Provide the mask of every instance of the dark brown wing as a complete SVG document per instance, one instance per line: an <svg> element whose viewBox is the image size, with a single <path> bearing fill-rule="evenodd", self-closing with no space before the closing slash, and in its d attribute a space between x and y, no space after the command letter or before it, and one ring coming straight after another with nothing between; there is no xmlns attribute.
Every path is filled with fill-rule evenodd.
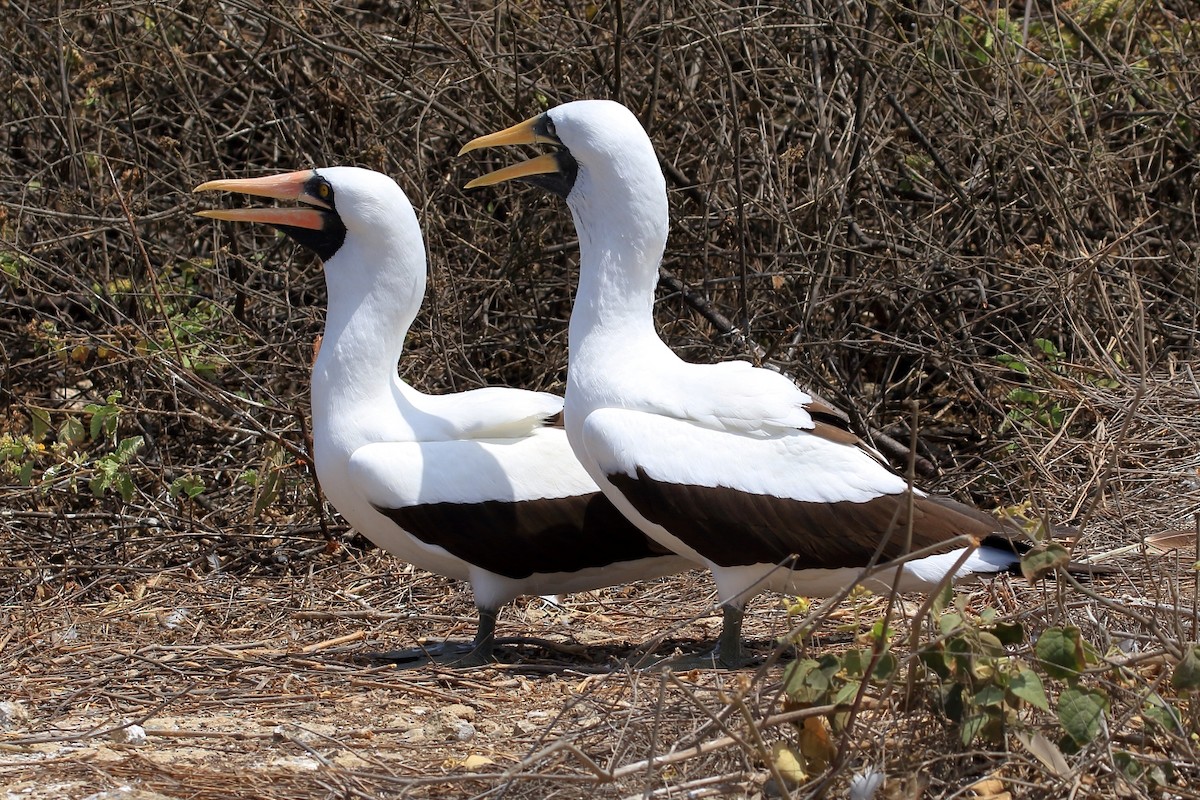
<svg viewBox="0 0 1200 800"><path fill-rule="evenodd" d="M604 495L598 492L586 495L521 501L489 501L477 503L435 503L395 509L375 507L405 530L426 544L441 546L460 559L511 579L524 579L535 573L575 572L590 567L600 567L619 562L668 555L669 551L650 539L625 518Z"/></svg>
<svg viewBox="0 0 1200 800"><path fill-rule="evenodd" d="M883 542L881 560L889 560L905 554L907 498L904 494L880 496L864 503L841 502L831 503L807 502L727 488L677 484L655 480L639 468L637 478L615 473L607 477L642 515L663 527L712 562L723 567L762 563L781 563L794 557L797 568L837 568L865 566ZM1004 536L1005 525L981 511L944 497L914 497L912 552L937 545L964 534L980 542L995 536Z"/></svg>

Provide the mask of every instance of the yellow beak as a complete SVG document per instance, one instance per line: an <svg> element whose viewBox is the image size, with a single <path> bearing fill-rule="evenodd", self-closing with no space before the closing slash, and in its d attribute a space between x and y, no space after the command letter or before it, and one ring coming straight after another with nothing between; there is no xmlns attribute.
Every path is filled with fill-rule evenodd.
<svg viewBox="0 0 1200 800"><path fill-rule="evenodd" d="M479 137L469 142L460 149L458 156L475 150L506 145L545 144L562 145L556 138L538 133L536 127L542 116L538 115L501 131ZM559 164L554 153L542 155L521 163L500 169L474 179L466 184L466 189L497 184L503 182L533 175L559 172Z"/></svg>

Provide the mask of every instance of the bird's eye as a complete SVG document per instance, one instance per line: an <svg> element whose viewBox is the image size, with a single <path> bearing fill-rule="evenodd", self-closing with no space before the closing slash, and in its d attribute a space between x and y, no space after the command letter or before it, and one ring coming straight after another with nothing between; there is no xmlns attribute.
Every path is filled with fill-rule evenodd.
<svg viewBox="0 0 1200 800"><path fill-rule="evenodd" d="M552 119L547 116L545 119L545 130L548 136L553 137L557 137L556 131L556 127Z"/></svg>
<svg viewBox="0 0 1200 800"><path fill-rule="evenodd" d="M318 191L321 198L324 199L328 199L331 193L331 187L326 183L322 183L319 187Z"/></svg>

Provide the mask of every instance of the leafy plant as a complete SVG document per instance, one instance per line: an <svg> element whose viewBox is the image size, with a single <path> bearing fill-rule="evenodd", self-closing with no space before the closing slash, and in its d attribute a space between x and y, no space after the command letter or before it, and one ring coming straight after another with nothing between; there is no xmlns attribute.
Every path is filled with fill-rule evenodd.
<svg viewBox="0 0 1200 800"><path fill-rule="evenodd" d="M189 474L190 475L181 476L172 481L168 488L168 492L171 497L178 499L192 500L202 494L206 490L206 485L202 478L198 476Z"/></svg>
<svg viewBox="0 0 1200 800"><path fill-rule="evenodd" d="M82 410L88 415L87 425L77 414L65 413L56 428L50 410L34 407L26 409L30 419L29 433L21 435L7 434L0 436L0 472L15 478L23 486L39 485L45 489L62 480L74 492L81 478L85 478L92 496L102 497L113 490L127 502L132 498L135 488L131 461L144 444L143 436L134 436L115 441L122 413L120 390L107 395L103 403L87 403ZM114 449L94 455L89 450L89 443L102 445L110 442Z"/></svg>
<svg viewBox="0 0 1200 800"><path fill-rule="evenodd" d="M35 457L38 452L45 450L45 446L30 435L16 436L5 434L0 437L0 472L14 478L23 486L30 486L36 461Z"/></svg>
<svg viewBox="0 0 1200 800"><path fill-rule="evenodd" d="M284 485L286 458L287 454L278 444L272 443L267 449L260 469L248 469L239 474L239 480L254 489L255 497L250 518L257 518L275 501Z"/></svg>
<svg viewBox="0 0 1200 800"><path fill-rule="evenodd" d="M1062 360L1066 356L1049 339L1035 338L1033 342L1036 354L1033 361L1006 353L995 356L995 361L1012 371L1025 377L1026 385L1012 388L1005 397L1009 406L1004 427L1017 425L1028 428L1039 426L1054 431L1060 430L1066 418L1066 411L1059 401L1048 391L1049 387L1036 368L1031 368L1030 363L1037 363L1051 374L1061 374Z"/></svg>
<svg viewBox="0 0 1200 800"><path fill-rule="evenodd" d="M117 491L125 502L129 502L132 498L135 488L132 475L128 463L144 444L143 436L133 436L121 440L114 451L98 458L94 465L94 476L89 482L89 487L95 497L101 497L111 490Z"/></svg>
<svg viewBox="0 0 1200 800"><path fill-rule="evenodd" d="M1008 648L1021 644L1025 637L1024 627L1017 623L998 621L994 609L985 609L978 619L972 618L961 606L942 612L936 621L941 636L918 651L919 660L937 680L940 706L947 717L959 725L962 740L966 745L979 738L998 744L1017 720L1017 713L1027 705L1046 710L1050 708L1042 680L1024 661L1010 654ZM935 614L944 608L950 598L943 594L934 605Z"/></svg>
<svg viewBox="0 0 1200 800"><path fill-rule="evenodd" d="M784 689L791 707L802 708L817 705L847 705L853 702L861 691L863 683L888 682L897 674L898 661L890 649L890 633L880 620L874 625L861 643L838 654L825 654L817 658L801 658L788 665L783 677ZM831 716L834 729L840 729L845 721L845 714L840 712Z"/></svg>
<svg viewBox="0 0 1200 800"><path fill-rule="evenodd" d="M113 436L116 431L121 411L118 401L122 398L122 394L119 390L115 390L107 396L104 404L90 403L84 406L84 411L91 415L89 434L92 440L96 441Z"/></svg>

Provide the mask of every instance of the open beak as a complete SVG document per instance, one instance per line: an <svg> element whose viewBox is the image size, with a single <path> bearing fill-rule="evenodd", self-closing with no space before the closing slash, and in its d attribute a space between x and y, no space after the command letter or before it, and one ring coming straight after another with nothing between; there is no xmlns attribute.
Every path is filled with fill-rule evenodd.
<svg viewBox="0 0 1200 800"><path fill-rule="evenodd" d="M545 132L546 120L545 115L538 115L501 131L476 138L461 148L458 156L478 149L510 145L539 144L550 144L561 148L562 142L551 133ZM561 172L562 163L559 153L548 153L514 165L500 169L474 179L464 186L468 189L496 184L520 178Z"/></svg>
<svg viewBox="0 0 1200 800"><path fill-rule="evenodd" d="M325 212L332 210L331 206L309 190L310 182L314 175L312 169L251 179L232 179L208 181L196 187L192 192L209 191L227 191L282 200L298 201L307 205L300 207L277 207L204 210L197 212L198 216L220 220L254 222L318 230L322 230L325 224Z"/></svg>

